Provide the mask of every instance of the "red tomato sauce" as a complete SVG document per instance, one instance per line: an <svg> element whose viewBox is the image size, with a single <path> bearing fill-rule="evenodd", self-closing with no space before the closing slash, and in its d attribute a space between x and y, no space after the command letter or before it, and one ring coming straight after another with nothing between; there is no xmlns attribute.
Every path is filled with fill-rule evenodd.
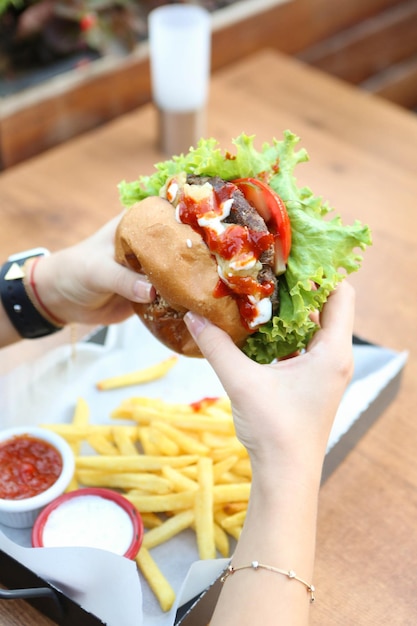
<svg viewBox="0 0 417 626"><path fill-rule="evenodd" d="M240 255L250 255L259 260L263 252L267 250L274 242L274 236L268 232L251 230L246 226L230 225L221 235L208 227L199 225L198 219L206 214L221 215L223 202L232 199L233 193L237 188L234 183L228 182L219 190L213 190L213 204L206 200L195 201L192 197L182 195L179 204L179 214L181 222L189 225L200 234L212 254L217 254L224 259L229 261ZM251 302L250 295L259 298L266 298L272 295L274 288L274 284L268 280L262 283L248 276L237 275L228 277L228 286L220 278L213 294L216 297L232 296L236 300L242 320L248 330L251 330L249 323L253 321L258 313L256 303Z"/></svg>
<svg viewBox="0 0 417 626"><path fill-rule="evenodd" d="M40 439L26 435L21 435L0 443L0 499L18 500L35 496L49 488L58 478L62 470L62 457L54 446Z"/></svg>
<svg viewBox="0 0 417 626"><path fill-rule="evenodd" d="M211 405L217 402L219 398L217 397L205 397L200 400L190 403L191 408L196 412L198 412Z"/></svg>

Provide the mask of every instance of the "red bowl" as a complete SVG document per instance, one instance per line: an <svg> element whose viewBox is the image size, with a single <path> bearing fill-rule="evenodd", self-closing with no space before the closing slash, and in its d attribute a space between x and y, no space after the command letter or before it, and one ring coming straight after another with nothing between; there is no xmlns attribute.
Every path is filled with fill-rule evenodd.
<svg viewBox="0 0 417 626"><path fill-rule="evenodd" d="M122 553L104 545L98 545L100 531L106 530L104 511L98 511L96 519L94 510L91 512L94 499L82 500L87 496L94 496L99 498L96 503L101 508L104 504L101 500L109 501L122 509L127 515L131 525L131 540L122 555L131 559L135 558L142 543L144 532L144 526L141 516L129 501L121 494L112 490L103 488L83 488L66 493L57 498L44 508L35 521L32 531L32 547L58 547L69 546L97 547L121 554ZM56 525L57 511L59 514L63 538L62 543L56 538L52 541L45 540L48 530L48 523ZM87 539L89 526L87 518L87 513L89 514L94 533L94 541L90 544ZM76 525L73 521L80 522L80 543L77 543ZM126 524L126 517L122 515L124 527ZM117 509L111 508L111 515L115 513ZM75 521L74 515L78 516Z"/></svg>

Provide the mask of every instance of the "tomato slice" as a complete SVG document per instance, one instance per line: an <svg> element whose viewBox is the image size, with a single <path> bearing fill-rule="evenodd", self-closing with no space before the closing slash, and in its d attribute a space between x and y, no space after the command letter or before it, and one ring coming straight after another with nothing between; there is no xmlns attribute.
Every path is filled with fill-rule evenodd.
<svg viewBox="0 0 417 626"><path fill-rule="evenodd" d="M274 270L277 275L285 272L287 261L290 253L291 245L291 226L285 204L278 194L270 187L262 181L254 178L242 178L231 181L240 189L248 202L255 208L264 220L270 231L274 235L275 247L275 253Z"/></svg>

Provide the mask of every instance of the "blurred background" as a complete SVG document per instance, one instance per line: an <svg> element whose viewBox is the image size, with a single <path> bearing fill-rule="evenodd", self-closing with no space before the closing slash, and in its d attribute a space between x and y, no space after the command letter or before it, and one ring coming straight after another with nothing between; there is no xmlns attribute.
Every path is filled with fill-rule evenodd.
<svg viewBox="0 0 417 626"><path fill-rule="evenodd" d="M149 64L147 50L147 16L152 9L171 2L149 0L0 0L0 167L5 168L103 123L150 100ZM212 72L264 47L274 48L412 111L417 111L417 0L339 0L336 8L333 0L202 0L183 4L198 4L211 12L213 21Z"/></svg>
<svg viewBox="0 0 417 626"><path fill-rule="evenodd" d="M52 75L107 54L126 55L133 51L139 44L147 39L147 20L149 12L153 9L166 4L175 4L159 0L0 0L0 68L2 80L2 95L19 91L31 84L39 82ZM197 4L212 12L236 4L238 0L208 0L199 2L185 2L181 4Z"/></svg>

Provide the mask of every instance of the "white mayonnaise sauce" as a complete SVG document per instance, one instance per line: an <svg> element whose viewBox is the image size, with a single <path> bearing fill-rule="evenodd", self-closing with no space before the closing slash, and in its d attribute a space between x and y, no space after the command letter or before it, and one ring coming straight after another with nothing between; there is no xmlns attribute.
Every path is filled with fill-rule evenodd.
<svg viewBox="0 0 417 626"><path fill-rule="evenodd" d="M215 232L217 236L221 236L230 225L223 224L223 220L229 216L231 208L233 203L233 199L230 199L220 204L221 213L220 214L209 211L202 215L197 221L200 227L204 228L205 227Z"/></svg>
<svg viewBox="0 0 417 626"><path fill-rule="evenodd" d="M173 203L175 200L177 196L179 190L179 186L177 182L173 180L167 189L166 194L166 198L169 202Z"/></svg>
<svg viewBox="0 0 417 626"><path fill-rule="evenodd" d="M251 254L242 254L241 256L237 255L230 260L229 265L230 270L237 273L242 271L246 271L254 268L258 264L257 260L255 256Z"/></svg>
<svg viewBox="0 0 417 626"><path fill-rule="evenodd" d="M272 315L272 304L270 298L264 298L257 301L253 299L255 305L256 303L256 315L253 320L248 322L250 328L255 328L259 325L265 324L271 319ZM250 296L248 300L251 300Z"/></svg>
<svg viewBox="0 0 417 626"><path fill-rule="evenodd" d="M43 532L43 546L48 547L58 547L69 546L102 548L123 556L128 549L133 539L133 530L132 523L127 512L114 502L98 495L87 495L68 500L51 512L46 522Z"/></svg>

